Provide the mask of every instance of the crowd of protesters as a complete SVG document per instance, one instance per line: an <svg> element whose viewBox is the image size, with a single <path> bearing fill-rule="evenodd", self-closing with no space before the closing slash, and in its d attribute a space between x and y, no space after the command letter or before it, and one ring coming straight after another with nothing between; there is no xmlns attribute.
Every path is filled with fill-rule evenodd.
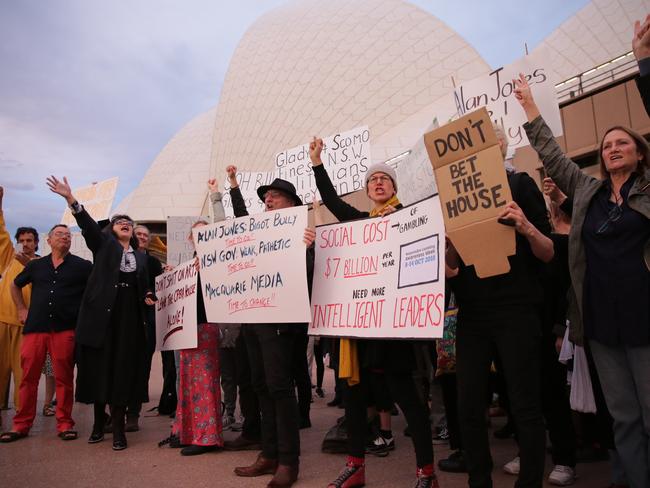
<svg viewBox="0 0 650 488"><path fill-rule="evenodd" d="M600 178L590 177L564 154L541 116L524 75L514 80L515 94L528 119L523 127L547 174L540 188L529 175L505 166L512 197L499 217L516 229L516 248L507 273L483 279L462 260L451 241L446 242L446 295L444 336L436 341L308 338L306 324L275 323L219 324L208 322L201 292L197 294L198 347L163 356L164 384L158 411L174 417L170 436L159 444L180 448L181 455L192 456L222 449L260 451L250 465L233 468L237 477L271 476L268 487L291 487L300 473L300 430L311 426L312 389L323 398L324 353L328 353L336 380L336 395L327 405L344 407L345 438L340 451L348 454L344 466L327 488L352 488L366 485L365 454L386 457L395 447L390 414L400 408L415 450L416 488L439 488L432 444L448 443L453 453L436 464L441 471L466 473L470 488L493 487L488 421L496 397L509 422L494 435L515 438L519 452L502 470L517 477L517 488L540 488L544 482L547 431L553 465L547 482L561 486L577 482L576 462L584 458L611 459L611 488L649 488L650 482L650 151L645 138L625 126L614 126L604 132L598 151ZM155 279L164 268L147 250L152 235L127 215L115 215L106 223L97 223L73 195L67 180L51 176L46 185L66 201L94 258L92 263L71 254L71 230L64 224L53 225L46 237L52 253L38 256L39 233L32 227L18 227L13 247L2 214L4 189L0 187L0 401L4 403L13 376L15 413L11 426L0 435L0 442L11 443L27 436L35 421L39 378L45 373L48 383L42 415L55 415L58 437L67 442L79 437L72 415L74 401L93 404L94 420L87 443L97 444L110 432L114 451L127 449L126 432L138 431L142 404L149 401L148 386L155 343ZM368 211L357 209L339 197L321 160L323 141L315 136L308 149L316 184L325 207L340 221L384 216L401 209L395 169L383 163L370 165L365 176L365 191L373 207ZM650 114L650 16L635 25L633 48L641 72L636 84ZM279 178L256 189L266 212L304 205L291 182ZM235 217L248 215L234 165L225 169ZM440 384L445 412L444 421L432 428L429 378ZM309 295L313 279L315 231L306 227L303 235ZM573 351L573 378L589 377L592 389L567 391L567 351ZM226 218L217 179L207 183L215 223ZM497 125L497 139L505 158L509 140ZM241 432L236 439L224 442L224 429ZM316 382L311 382L309 356L317 363ZM430 366L429 373L417 375L422 356ZM597 413L576 415L571 409ZM241 418L235 418L238 396ZM193 227L209 225L200 218Z"/></svg>

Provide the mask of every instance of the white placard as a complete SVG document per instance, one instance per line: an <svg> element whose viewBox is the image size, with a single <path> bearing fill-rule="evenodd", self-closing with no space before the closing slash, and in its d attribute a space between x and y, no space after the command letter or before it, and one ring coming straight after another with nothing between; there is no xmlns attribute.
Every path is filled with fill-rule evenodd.
<svg viewBox="0 0 650 488"><path fill-rule="evenodd" d="M323 138L324 146L321 157L338 195L344 195L363 188L365 174L371 163L370 146L370 135L368 127L364 126ZM309 143L280 152L275 155L276 176L291 182L296 186L297 194L302 200L304 204L312 203L315 193L319 199L309 155Z"/></svg>
<svg viewBox="0 0 650 488"><path fill-rule="evenodd" d="M306 271L305 245L303 241L304 229L308 226L307 206L300 206L238 218L192 229L200 262L202 289L207 317L210 322L227 323L251 323L310 322L310 313Z"/></svg>
<svg viewBox="0 0 650 488"><path fill-rule="evenodd" d="M473 80L457 87L454 91L454 100L460 117L483 106L487 107L491 120L504 127L509 139L508 158L513 157L515 148L530 145L522 126L527 120L524 112L514 95L514 84L512 80L519 77L519 73L523 73L527 78L536 102L544 119L556 137L563 133L559 107L551 71L547 68L550 58L547 52L542 49L524 57L511 64L495 70L489 74Z"/></svg>
<svg viewBox="0 0 650 488"><path fill-rule="evenodd" d="M317 227L316 254L312 300L312 322L309 329L309 334L368 338L434 338L442 336L444 317L444 264L445 234L439 199L435 196L381 218L372 218Z"/></svg>
<svg viewBox="0 0 650 488"><path fill-rule="evenodd" d="M400 202L404 205L409 205L434 195L438 192L432 166L425 146L423 137L420 137L408 155L401 159L398 163L396 167L398 190L400 197Z"/></svg>
<svg viewBox="0 0 650 488"><path fill-rule="evenodd" d="M173 269L158 276L155 281L157 301L155 306L156 314L156 350L161 351L197 348L197 299L198 273L194 259L182 263Z"/></svg>
<svg viewBox="0 0 650 488"><path fill-rule="evenodd" d="M237 181L249 214L254 214L263 212L265 208L263 202L259 197L257 193L257 188L261 186L270 184L276 176L273 172L237 172ZM230 187L227 180L222 201L227 218L234 218L234 213L230 193Z"/></svg>
<svg viewBox="0 0 650 488"><path fill-rule="evenodd" d="M201 219L209 221L208 217L184 216L169 216L166 223L167 229L167 259L166 263L171 266L177 266L181 263L192 259L194 254L194 247L189 238L191 233L191 227L197 220Z"/></svg>
<svg viewBox="0 0 650 488"><path fill-rule="evenodd" d="M104 220L109 218L112 205L115 196L119 178L115 177L103 181L86 186L74 189L73 192L79 203L83 205L88 214L97 221ZM78 226L69 208L66 207L60 223L70 226Z"/></svg>

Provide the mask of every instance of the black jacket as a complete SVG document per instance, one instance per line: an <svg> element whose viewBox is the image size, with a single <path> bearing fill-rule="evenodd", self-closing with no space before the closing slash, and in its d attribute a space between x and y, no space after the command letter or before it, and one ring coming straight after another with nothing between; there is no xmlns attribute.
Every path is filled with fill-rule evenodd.
<svg viewBox="0 0 650 488"><path fill-rule="evenodd" d="M357 343L361 366L375 370L380 370L392 373L416 370L415 346L423 341L403 339L394 340L380 339L357 339ZM341 222L370 217L370 213L359 210L341 199L337 193L323 164L313 167L317 187L321 195L323 202L330 212ZM400 203L397 208L403 208Z"/></svg>
<svg viewBox="0 0 650 488"><path fill-rule="evenodd" d="M83 345L99 348L103 346L107 333L118 290L120 264L124 248L112 234L103 232L97 223L84 209L81 213L73 214L81 230L88 247L92 252L94 264L83 296L78 318L76 330L76 342ZM146 254L135 251L137 270L137 286L138 296L141 297L139 310L133 310L139 317L146 331L146 316L144 300L146 293L150 291L148 281L149 277Z"/></svg>

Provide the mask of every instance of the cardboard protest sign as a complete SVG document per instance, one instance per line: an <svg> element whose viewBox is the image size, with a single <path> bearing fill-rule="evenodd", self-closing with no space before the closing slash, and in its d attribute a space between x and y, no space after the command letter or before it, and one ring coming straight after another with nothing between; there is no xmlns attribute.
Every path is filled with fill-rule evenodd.
<svg viewBox="0 0 650 488"><path fill-rule="evenodd" d="M188 216L169 216L166 223L167 229L167 248L166 263L171 266L177 266L181 263L192 259L195 251L192 242L190 241L191 227L197 220L202 219L209 221L206 217Z"/></svg>
<svg viewBox="0 0 650 488"><path fill-rule="evenodd" d="M458 86L454 91L454 99L459 117L485 106L488 110L491 120L504 127L509 139L508 158L512 157L516 148L530 145L522 127L527 120L525 114L514 96L514 85L512 80L519 77L519 73L523 73L526 77L533 93L536 102L544 119L547 123L555 136L560 136L563 132L560 113L555 87L555 81L546 67L550 59L547 52L542 49L524 57L509 65L497 69L488 74Z"/></svg>
<svg viewBox="0 0 650 488"><path fill-rule="evenodd" d="M478 277L487 277L508 272L510 268L508 256L515 254L515 241L514 228L498 223L497 219L506 203L512 199L503 162L503 158L487 110L483 108L424 135L425 144L435 173L447 233L466 265L474 265Z"/></svg>
<svg viewBox="0 0 650 488"><path fill-rule="evenodd" d="M373 338L433 338L442 336L444 319L444 265L445 235L438 197L435 196L381 218L372 218L317 227L316 252L312 298L312 322L309 329L309 334L320 335Z"/></svg>
<svg viewBox="0 0 650 488"><path fill-rule="evenodd" d="M364 185L364 179L367 169L371 163L370 148L370 135L368 127L364 126L323 138L324 146L321 157L338 195L343 195L361 189ZM280 152L275 155L276 176L291 182L296 186L297 194L305 204L313 202L315 192L319 199L309 155L309 143Z"/></svg>
<svg viewBox="0 0 650 488"><path fill-rule="evenodd" d="M210 322L233 323L266 323L295 322L304 323L310 320L309 298L307 286L305 248L303 237L308 220L306 206L300 206L233 219L193 229L200 265L202 287L207 317Z"/></svg>
<svg viewBox="0 0 650 488"><path fill-rule="evenodd" d="M238 172L237 177L239 188L241 192L249 214L254 214L263 212L265 208L256 191L258 187L270 184L275 177L275 172ZM224 206L226 217L230 218L234 217L232 202L230 196L230 187L226 179L222 202Z"/></svg>
<svg viewBox="0 0 650 488"><path fill-rule="evenodd" d="M424 142L424 138L420 138L407 156L401 159L396 166L397 181L399 190L404 189L408 191L400 191L400 202L406 206L429 197L437 193L437 188L433 171Z"/></svg>
<svg viewBox="0 0 650 488"><path fill-rule="evenodd" d="M109 218L112 205L115 196L119 178L115 177L103 181L79 188L73 190L73 194L84 207L90 216L97 221L103 220ZM70 226L77 226L76 221L72 215L70 209L66 207L60 223Z"/></svg>
<svg viewBox="0 0 650 488"><path fill-rule="evenodd" d="M182 263L171 271L164 273L156 278L155 292L158 299L155 306L156 314L156 351L187 349L197 348L197 300L198 272L195 260L191 259Z"/></svg>

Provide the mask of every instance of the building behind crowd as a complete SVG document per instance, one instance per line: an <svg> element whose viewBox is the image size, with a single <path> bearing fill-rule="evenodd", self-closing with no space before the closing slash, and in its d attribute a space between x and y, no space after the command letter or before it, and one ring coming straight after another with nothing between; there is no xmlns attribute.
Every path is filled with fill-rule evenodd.
<svg viewBox="0 0 650 488"><path fill-rule="evenodd" d="M262 16L246 32L233 55L217 106L193 119L172 138L155 159L137 188L118 205L114 212L127 213L139 222L147 222L156 234L164 235L166 217L207 214L206 179L216 176L224 182L226 165L235 164L245 171L268 171L274 169L274 154L309 141L314 134L323 136L367 124L370 130L373 162L390 161L409 150L420 136L429 129L434 118L448 121L455 113L451 93L454 83L460 84L490 72L491 68L465 40L434 16L402 0L332 0L328 2L309 0L289 3ZM650 123L633 80L638 70L631 49L634 19L643 19L650 8L649 0L592 0L537 46L529 46L530 50L545 49L550 55L548 68L554 72L564 134L559 140L563 148L587 173L596 174L597 142L607 127L617 124L629 126L646 136L650 136ZM541 164L530 147L517 149L512 163L541 183Z"/></svg>

